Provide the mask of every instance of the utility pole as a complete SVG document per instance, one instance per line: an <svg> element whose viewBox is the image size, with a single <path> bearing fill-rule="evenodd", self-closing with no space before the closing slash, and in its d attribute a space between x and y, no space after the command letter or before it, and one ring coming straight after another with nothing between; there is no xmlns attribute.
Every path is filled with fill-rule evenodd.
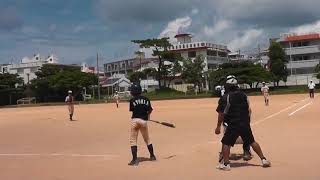
<svg viewBox="0 0 320 180"><path fill-rule="evenodd" d="M98 85L98 98L100 101L100 88L99 75L99 61L98 52L97 55L97 71Z"/></svg>

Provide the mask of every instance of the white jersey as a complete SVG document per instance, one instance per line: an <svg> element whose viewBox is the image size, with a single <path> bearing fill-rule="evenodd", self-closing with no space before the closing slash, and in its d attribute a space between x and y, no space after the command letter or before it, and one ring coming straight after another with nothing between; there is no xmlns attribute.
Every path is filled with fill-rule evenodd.
<svg viewBox="0 0 320 180"><path fill-rule="evenodd" d="M264 93L269 93L269 87L266 85L265 85L261 87L261 92Z"/></svg>
<svg viewBox="0 0 320 180"><path fill-rule="evenodd" d="M114 97L114 99L119 100L120 98L118 94L115 94Z"/></svg>
<svg viewBox="0 0 320 180"><path fill-rule="evenodd" d="M68 103L72 103L73 101L73 97L72 96L68 96L65 98L65 102Z"/></svg>
<svg viewBox="0 0 320 180"><path fill-rule="evenodd" d="M316 87L315 83L311 82L313 83L309 83L308 86L308 87L310 90L315 89L315 85Z"/></svg>
<svg viewBox="0 0 320 180"><path fill-rule="evenodd" d="M224 96L225 92L225 89L221 89L221 97Z"/></svg>

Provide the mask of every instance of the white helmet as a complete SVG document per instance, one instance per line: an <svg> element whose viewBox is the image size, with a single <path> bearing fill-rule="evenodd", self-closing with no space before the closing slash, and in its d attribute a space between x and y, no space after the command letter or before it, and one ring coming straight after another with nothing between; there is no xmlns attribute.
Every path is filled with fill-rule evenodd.
<svg viewBox="0 0 320 180"><path fill-rule="evenodd" d="M234 75L230 75L228 76L227 77L226 84L234 85L238 85L236 84L238 83L236 77Z"/></svg>
<svg viewBox="0 0 320 180"><path fill-rule="evenodd" d="M262 84L265 84L265 82L262 82Z"/></svg>
<svg viewBox="0 0 320 180"><path fill-rule="evenodd" d="M72 94L72 91L70 90L69 89L68 94Z"/></svg>

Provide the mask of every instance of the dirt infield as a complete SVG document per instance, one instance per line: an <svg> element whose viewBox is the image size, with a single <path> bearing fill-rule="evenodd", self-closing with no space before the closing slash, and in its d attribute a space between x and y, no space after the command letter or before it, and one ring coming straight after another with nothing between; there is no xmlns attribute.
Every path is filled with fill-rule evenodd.
<svg viewBox="0 0 320 180"><path fill-rule="evenodd" d="M150 134L158 160L154 162L147 161L148 153L141 136L139 136L138 156L141 161L137 167L129 167L127 164L131 157L129 142L130 116L127 103L120 104L120 108L116 109L115 104L79 105L75 107L75 122L68 121L67 108L63 106L19 108L13 109L0 109L0 180L124 180L128 179L169 180L219 179L246 180L250 179L259 180L281 179L300 180L320 180L320 173L318 169L320 146L319 140L320 134L320 123L318 114L320 101L318 97L311 101L307 95L287 95L271 96L270 107L264 106L263 96L250 97L253 113L252 123L255 137L262 147L267 158L273 163L271 168L263 169L260 165L260 161L257 155L248 163L236 157L242 153L241 146L236 146L230 151L233 153L232 170L228 172L216 170L217 158L220 147L220 136L213 135L217 120L215 109L217 105L217 99L180 100L162 101L153 102L154 112L151 119L171 122L177 125L176 129L165 128L157 124L149 123Z"/></svg>

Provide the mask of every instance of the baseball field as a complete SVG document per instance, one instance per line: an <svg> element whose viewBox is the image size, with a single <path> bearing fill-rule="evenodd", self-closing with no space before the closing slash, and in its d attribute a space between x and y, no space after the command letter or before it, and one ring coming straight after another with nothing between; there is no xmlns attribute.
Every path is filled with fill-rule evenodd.
<svg viewBox="0 0 320 180"><path fill-rule="evenodd" d="M252 161L246 162L241 159L242 147L238 145L231 149L231 164L232 170L228 172L215 169L221 146L220 142L221 136L214 135L217 119L216 107L219 100L215 98L203 99L159 101L154 101L152 119L174 123L177 127L174 129L165 127L158 124L149 123L149 133L158 160L154 162L148 161L149 153L140 135L138 141L138 149L139 165L134 167L126 165L131 158L129 139L130 125L130 114L128 110L128 103L121 103L118 110L115 104L75 105L75 121L69 121L67 106L12 108L0 110L0 180L129 180L192 180L196 179L245 180L251 179L258 180L282 179L293 180L320 180L320 173L318 166L320 159L320 119L318 115L320 104L319 98L309 99L307 93L298 95L271 95L270 106L265 106L262 96L249 97L253 112L252 117L253 132L256 140L260 143L266 156L272 162L272 167L263 169L260 165L260 160L255 153Z"/></svg>

